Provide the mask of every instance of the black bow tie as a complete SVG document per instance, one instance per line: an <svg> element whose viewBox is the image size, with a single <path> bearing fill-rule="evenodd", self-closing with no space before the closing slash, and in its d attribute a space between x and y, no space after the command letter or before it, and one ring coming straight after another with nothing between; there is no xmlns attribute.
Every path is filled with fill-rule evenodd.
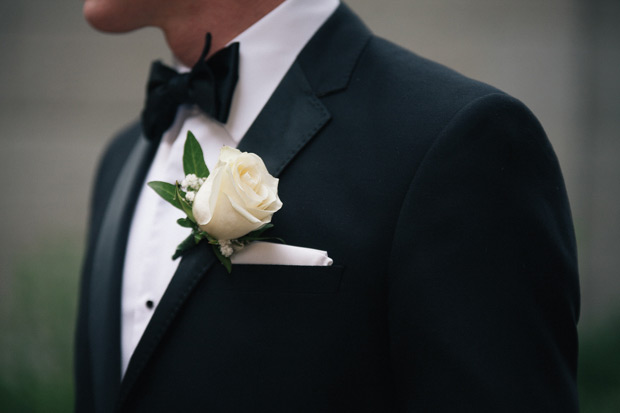
<svg viewBox="0 0 620 413"><path fill-rule="evenodd" d="M207 32L205 46L200 58L189 73L180 74L158 61L153 62L147 87L147 95L145 107L142 113L142 126L145 136L153 140L159 139L166 130L170 127L174 120L178 106L182 104L194 104L215 119L223 123L227 121L233 94L238 78L238 56L239 44L235 43L215 53L212 57L205 61L211 45L211 35Z"/></svg>

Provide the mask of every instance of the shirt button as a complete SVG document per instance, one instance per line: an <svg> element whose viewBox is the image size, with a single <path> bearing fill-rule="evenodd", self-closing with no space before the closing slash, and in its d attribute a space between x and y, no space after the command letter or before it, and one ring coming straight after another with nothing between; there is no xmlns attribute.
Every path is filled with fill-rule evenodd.
<svg viewBox="0 0 620 413"><path fill-rule="evenodd" d="M151 300L147 300L146 303L146 307L149 309L153 309L154 305L154 302Z"/></svg>

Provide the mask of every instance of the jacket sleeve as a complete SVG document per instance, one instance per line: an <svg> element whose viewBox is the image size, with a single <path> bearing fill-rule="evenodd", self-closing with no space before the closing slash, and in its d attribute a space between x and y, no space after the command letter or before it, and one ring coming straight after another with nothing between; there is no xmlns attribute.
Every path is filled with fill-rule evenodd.
<svg viewBox="0 0 620 413"><path fill-rule="evenodd" d="M444 129L426 155L411 183L400 214L389 265L389 320L391 357L400 411L470 412L577 412L576 383L577 341L576 325L580 308L575 242L567 196L557 160L542 128L526 107L512 97L497 93L478 98L459 111Z"/></svg>
<svg viewBox="0 0 620 413"><path fill-rule="evenodd" d="M136 140L140 135L139 124L133 123L114 139L113 139L106 149L99 163L93 184L90 203L87 245L80 282L77 318L74 345L74 389L75 397L74 408L75 412L91 412L95 411L91 362L90 344L88 336L88 321L90 284L92 260L104 212L110 200L110 195L120 172Z"/></svg>

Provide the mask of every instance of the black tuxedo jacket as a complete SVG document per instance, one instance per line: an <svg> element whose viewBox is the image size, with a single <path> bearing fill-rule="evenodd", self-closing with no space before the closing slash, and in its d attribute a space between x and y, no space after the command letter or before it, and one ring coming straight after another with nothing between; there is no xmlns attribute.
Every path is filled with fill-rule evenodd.
<svg viewBox="0 0 620 413"><path fill-rule="evenodd" d="M271 173L280 179L279 194L285 206L274 217L271 235L283 238L288 244L326 250L335 262L331 267L235 265L229 276L206 245L198 245L184 257L120 381L120 300L121 272L129 225L138 193L157 145L145 141L136 125L115 139L102 159L94 191L88 251L83 273L76 340L76 409L80 412L192 412L376 412L399 411L424 412L569 412L577 410L575 375L577 346L578 287L575 243L566 193L556 157L538 121L520 102L489 86L464 77L372 35L348 8L341 6L304 49L238 147L261 155Z"/></svg>

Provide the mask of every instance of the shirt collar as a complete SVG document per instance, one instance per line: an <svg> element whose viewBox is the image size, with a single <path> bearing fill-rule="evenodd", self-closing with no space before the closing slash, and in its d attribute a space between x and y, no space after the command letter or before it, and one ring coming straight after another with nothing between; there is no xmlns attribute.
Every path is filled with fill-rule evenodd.
<svg viewBox="0 0 620 413"><path fill-rule="evenodd" d="M339 0L286 0L231 41L240 43L239 55L239 79L235 90L227 123L223 126L237 144L241 140L305 45L339 5ZM181 72L190 70L175 62L175 66Z"/></svg>

